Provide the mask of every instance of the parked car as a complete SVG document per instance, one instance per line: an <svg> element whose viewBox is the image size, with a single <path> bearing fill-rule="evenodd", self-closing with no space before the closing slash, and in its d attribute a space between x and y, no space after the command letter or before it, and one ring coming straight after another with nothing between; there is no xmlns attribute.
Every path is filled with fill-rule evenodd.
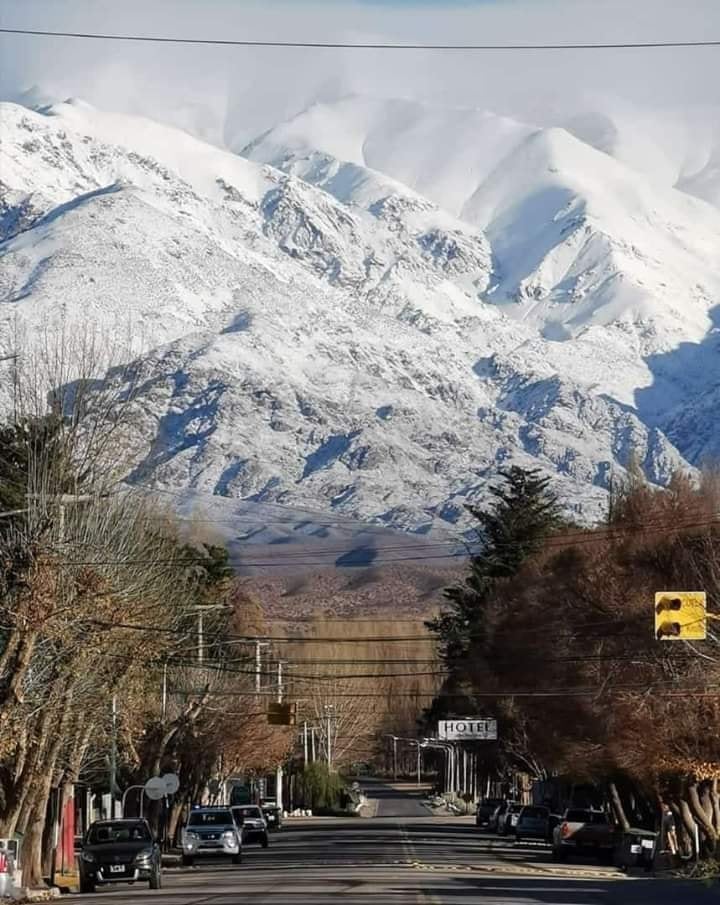
<svg viewBox="0 0 720 905"><path fill-rule="evenodd" d="M519 813L515 829L515 837L518 842L525 838L541 839L549 842L550 836L550 813L548 808L543 806L524 806Z"/></svg>
<svg viewBox="0 0 720 905"><path fill-rule="evenodd" d="M494 813L499 806L503 804L503 800L496 798L483 798L477 805L475 822L477 827L482 828L489 828Z"/></svg>
<svg viewBox="0 0 720 905"><path fill-rule="evenodd" d="M94 822L88 829L82 842L79 860L80 888L82 893L94 893L97 886L123 883L148 882L151 889L161 889L162 882L161 850L146 821L139 819L120 819Z"/></svg>
<svg viewBox="0 0 720 905"><path fill-rule="evenodd" d="M499 835L507 836L513 833L523 806L519 803L515 802L508 802L504 814L499 818L497 831Z"/></svg>
<svg viewBox="0 0 720 905"><path fill-rule="evenodd" d="M197 857L229 857L234 865L242 862L242 833L235 821L230 808L203 808L193 808L181 835L182 853L182 865L191 867Z"/></svg>
<svg viewBox="0 0 720 905"><path fill-rule="evenodd" d="M282 810L277 804L275 800L269 799L262 802L261 808L267 824L268 830L277 830L281 828L282 824Z"/></svg>
<svg viewBox="0 0 720 905"><path fill-rule="evenodd" d="M239 805L232 808L232 813L237 826L241 828L243 844L248 844L255 842L260 843L264 849L269 846L268 826L260 806L254 805Z"/></svg>
<svg viewBox="0 0 720 905"><path fill-rule="evenodd" d="M570 808L566 811L561 822L553 831L553 860L565 861L571 853L581 852L611 859L615 846L615 832L604 812L587 809Z"/></svg>
<svg viewBox="0 0 720 905"><path fill-rule="evenodd" d="M508 806L508 801L502 801L496 808L491 817L488 826L489 832L499 832L500 823L503 819Z"/></svg>

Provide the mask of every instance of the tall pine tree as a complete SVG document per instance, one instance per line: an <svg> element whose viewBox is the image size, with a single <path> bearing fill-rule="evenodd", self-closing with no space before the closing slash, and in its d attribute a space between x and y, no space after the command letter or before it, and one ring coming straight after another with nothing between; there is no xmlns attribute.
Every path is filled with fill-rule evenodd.
<svg viewBox="0 0 720 905"><path fill-rule="evenodd" d="M504 483L491 489L494 500L487 509L471 506L466 507L478 522L476 530L481 551L471 558L470 573L462 584L445 589L445 597L450 604L427 626L439 637L442 657L451 674L462 673L462 662L473 642L482 639L484 611L498 584L516 574L527 558L539 550L544 539L563 523L557 497L549 488L550 479L542 476L539 470L514 466L500 472Z"/></svg>

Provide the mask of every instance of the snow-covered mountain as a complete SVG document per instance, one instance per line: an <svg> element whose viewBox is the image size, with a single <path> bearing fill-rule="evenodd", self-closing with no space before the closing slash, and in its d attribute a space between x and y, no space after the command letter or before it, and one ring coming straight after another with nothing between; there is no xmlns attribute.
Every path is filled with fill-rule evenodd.
<svg viewBox="0 0 720 905"><path fill-rule="evenodd" d="M134 451L127 474L143 484L325 511L421 532L459 523L465 502L483 497L498 468L511 462L539 466L554 475L567 506L592 519L602 510L610 479L635 457L651 480L662 485L676 467L697 464L718 445L710 427L717 409L719 376L714 318L720 301L720 210L682 189L680 174L668 184L646 176L602 144L597 119L546 130L484 113L426 110L414 104L355 99L315 106L234 154L152 121L102 112L75 101L34 111L7 103L0 108L0 352L9 346L18 319L28 332L68 321L131 334L142 379L133 412Z"/></svg>

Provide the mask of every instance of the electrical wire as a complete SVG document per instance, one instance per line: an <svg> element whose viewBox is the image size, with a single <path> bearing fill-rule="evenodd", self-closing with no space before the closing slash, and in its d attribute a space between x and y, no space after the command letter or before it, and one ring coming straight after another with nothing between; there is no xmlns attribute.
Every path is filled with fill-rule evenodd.
<svg viewBox="0 0 720 905"><path fill-rule="evenodd" d="M720 40L705 39L681 41L613 42L584 43L486 44L435 44L321 41L293 41L234 39L186 38L162 36L59 31L2 27L0 33L12 35L71 38L77 39L164 44L272 48L367 50L398 51L504 51L508 52L525 51L608 50L627 50L681 48L720 47Z"/></svg>
<svg viewBox="0 0 720 905"><path fill-rule="evenodd" d="M506 697L525 698L552 698L603 697L616 694L658 693L664 697L684 697L694 695L720 698L720 685L700 688L692 687L679 688L675 691L668 690L667 684L647 683L600 685L591 688L577 689L532 690L522 689L502 690L483 692L479 691L451 693L439 691L425 691L392 692L392 699L457 699L464 700L477 698L490 699ZM347 692L332 690L328 695L337 698L388 698L388 692L361 691ZM173 689L173 694L195 697L206 695L214 697L234 697L238 695L238 691L217 691ZM276 690L266 690L256 691L242 691L243 696L276 696Z"/></svg>
<svg viewBox="0 0 720 905"><path fill-rule="evenodd" d="M681 521L673 523L649 523L649 526L636 529L598 529L549 535L537 552L597 543L603 541L619 539L626 540L630 534L642 535L685 531L696 528L708 528L720 525L720 519L715 517L698 521ZM181 568L191 565L207 563L207 557L199 556L170 559L127 559L71 560L63 562L61 566L127 566L146 565L161 566L165 565ZM431 560L467 558L472 555L467 552L451 553L430 553L426 555L372 559L365 565L370 568L396 562L427 561ZM260 567L267 568L278 567L285 568L289 563L276 556L275 560L253 560L230 556L227 564L241 568ZM329 566L329 562L306 560L292 560L291 565L314 566ZM372 549L364 550L360 547L350 547L342 555L373 553ZM515 543L509 542L504 545L500 543L493 545L500 549L517 547Z"/></svg>

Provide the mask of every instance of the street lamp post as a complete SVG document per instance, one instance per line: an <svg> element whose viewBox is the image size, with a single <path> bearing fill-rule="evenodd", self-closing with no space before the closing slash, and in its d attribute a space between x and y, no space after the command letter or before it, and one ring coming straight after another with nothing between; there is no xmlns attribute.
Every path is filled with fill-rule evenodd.
<svg viewBox="0 0 720 905"><path fill-rule="evenodd" d="M453 745L447 742L443 742L436 739L425 738L423 742L423 747L440 749L446 752L446 791L452 795L455 793L455 753Z"/></svg>
<svg viewBox="0 0 720 905"><path fill-rule="evenodd" d="M392 739L393 747L393 780L397 782L398 776L397 751L397 745L398 737L392 734L386 734L385 738L387 737Z"/></svg>
<svg viewBox="0 0 720 905"><path fill-rule="evenodd" d="M416 746L417 750L416 768L417 784L418 788L421 784L421 743L419 740L408 738L397 738L398 741L402 741Z"/></svg>

